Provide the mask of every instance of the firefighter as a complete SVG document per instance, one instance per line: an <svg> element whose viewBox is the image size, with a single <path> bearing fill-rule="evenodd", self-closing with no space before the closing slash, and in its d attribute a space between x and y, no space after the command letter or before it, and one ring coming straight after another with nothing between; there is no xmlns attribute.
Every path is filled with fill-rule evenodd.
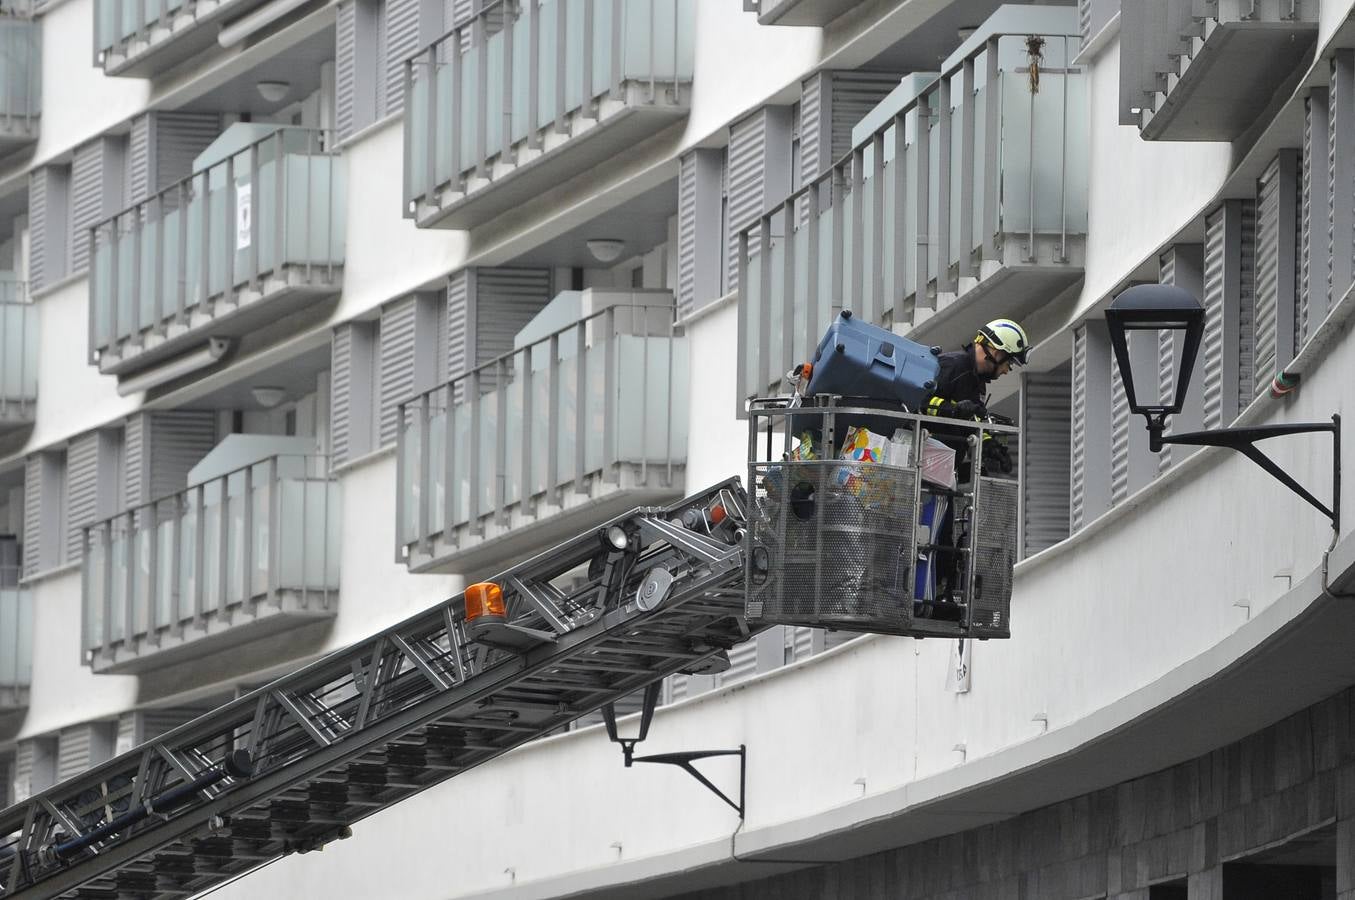
<svg viewBox="0 0 1355 900"><path fill-rule="evenodd" d="M925 410L929 415L963 419L981 419L986 417L987 385L1011 370L1014 365L1025 365L1028 359L1029 341L1024 329L1012 319L995 319L981 327L972 341L962 349L941 354L936 389ZM960 618L960 610L955 603L959 598L959 554L942 550L937 552L938 604L917 604L916 615L952 620ZM986 432L980 456L981 472L1012 471L1012 463L1004 440L995 440ZM968 463L968 433L948 432L939 422L935 436L955 448L959 479L964 482L971 477L972 466ZM936 536L940 546L954 546L953 517L948 511ZM968 539L961 536L961 545Z"/></svg>
<svg viewBox="0 0 1355 900"><path fill-rule="evenodd" d="M987 416L986 404L987 385L1011 370L1014 365L1025 365L1028 359L1029 341L1025 331L1018 323L1010 319L995 319L982 326L971 343L960 350L940 354L937 387L925 411L930 415L966 419L978 419ZM1005 472L1011 472L1010 456L1004 442L989 440L986 434L982 457L984 468L1000 469ZM957 464L965 448L957 446ZM939 432L938 437L944 439L945 435Z"/></svg>

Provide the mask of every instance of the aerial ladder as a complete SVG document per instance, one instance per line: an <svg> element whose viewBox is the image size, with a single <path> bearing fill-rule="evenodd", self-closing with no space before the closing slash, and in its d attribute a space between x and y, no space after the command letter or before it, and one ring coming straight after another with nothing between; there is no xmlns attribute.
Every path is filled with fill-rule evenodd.
<svg viewBox="0 0 1355 900"><path fill-rule="evenodd" d="M822 417L817 431L833 445L836 424L864 412L892 417L922 448L937 420L901 412L855 409L830 396L810 410L778 399L750 404L749 495L736 477L666 506L642 507L604 523L357 644L337 650L216 710L0 812L0 897L135 899L192 897L288 854L323 848L368 816L602 708L610 736L622 744L625 760L678 764L743 812L691 765L696 760L740 750L632 757L636 738L617 739L613 706L643 689L642 740L663 678L679 673L709 674L729 667L729 650L776 623L935 637L1006 637L1016 513L1015 480L976 476L968 489L924 486L920 456L905 466L833 459L795 459L786 418ZM963 575L955 619L934 619L912 598L916 572L937 542L917 514L928 494L944 495L958 512ZM970 431L969 444L1016 432L1010 425L952 421L946 427ZM887 500L861 491L862 485L888 489Z"/></svg>

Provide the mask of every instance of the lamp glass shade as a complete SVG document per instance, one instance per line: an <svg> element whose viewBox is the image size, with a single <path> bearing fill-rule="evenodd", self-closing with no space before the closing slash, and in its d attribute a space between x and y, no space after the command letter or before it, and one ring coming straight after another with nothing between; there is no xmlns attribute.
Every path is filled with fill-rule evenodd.
<svg viewBox="0 0 1355 900"><path fill-rule="evenodd" d="M1174 285L1147 284L1132 287L1119 294L1106 310L1105 315L1110 339L1132 414L1159 415L1179 414L1184 405L1190 379L1204 329L1204 309L1196 298L1187 291ZM1128 334L1134 331L1148 331L1156 334L1164 330L1183 333L1181 352L1175 380L1175 394L1168 402L1144 403L1135 391ZM1156 385L1158 372L1144 373L1146 381ZM1145 392L1145 396L1155 396L1156 392Z"/></svg>

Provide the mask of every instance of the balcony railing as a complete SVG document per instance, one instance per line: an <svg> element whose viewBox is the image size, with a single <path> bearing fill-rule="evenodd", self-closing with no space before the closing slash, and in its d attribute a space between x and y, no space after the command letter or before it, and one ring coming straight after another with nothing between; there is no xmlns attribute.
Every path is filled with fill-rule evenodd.
<svg viewBox="0 0 1355 900"><path fill-rule="evenodd" d="M84 648L94 672L138 673L334 615L339 585L339 484L329 477L326 457L278 455L124 512L84 528L83 597Z"/></svg>
<svg viewBox="0 0 1355 900"><path fill-rule="evenodd" d="M248 11L264 4L267 0L95 0L94 64L103 68L105 74L144 77L155 76L215 45L219 29L207 25L229 18L237 18Z"/></svg>
<svg viewBox="0 0 1355 900"><path fill-rule="evenodd" d="M862 0L744 0L744 11L757 12L760 25L772 25L824 26L859 4Z"/></svg>
<svg viewBox="0 0 1355 900"><path fill-rule="evenodd" d="M1321 0L1162 0L1156 3L1124 3L1121 7L1120 38L1120 124L1139 126L1144 139L1216 141L1234 140L1257 121L1275 94L1303 60L1317 36Z"/></svg>
<svg viewBox="0 0 1355 900"><path fill-rule="evenodd" d="M687 113L693 68L695 0L498 0L406 62L405 208L421 227L471 227L506 211L621 151Z"/></svg>
<svg viewBox="0 0 1355 900"><path fill-rule="evenodd" d="M554 532L578 528L578 517L564 514L580 506L600 520L625 509L682 493L687 439L688 348L685 339L674 335L673 306L638 303L606 307L400 405L397 512L398 554L413 570L426 570L458 558L461 568L487 566L549 539Z"/></svg>
<svg viewBox="0 0 1355 900"><path fill-rule="evenodd" d="M36 141L39 136L39 121L41 109L41 23L26 16L27 3L15 7L5 4L0 10L0 156Z"/></svg>
<svg viewBox="0 0 1355 900"><path fill-rule="evenodd" d="M25 708L28 704L28 697L31 680L33 629L33 612L31 592L19 586L20 570L18 566L0 566L0 712L7 712Z"/></svg>
<svg viewBox="0 0 1355 900"><path fill-rule="evenodd" d="M104 373L118 374L148 364L212 337L237 336L270 323L296 307L339 290L344 259L346 187L342 161L326 132L288 128L276 131L92 228L91 357Z"/></svg>
<svg viewBox="0 0 1355 900"><path fill-rule="evenodd" d="M1040 34L979 32L948 61L941 75L814 182L797 191L739 234L740 338L739 384L742 397L758 395L779 382L784 372L811 353L828 322L841 308L904 333L933 317L959 320L978 298L994 292L1002 315L1021 316L1081 276L1087 216L1088 102L1086 75L1068 64L1079 47L1074 11L1052 8L1044 12L1069 12L1067 33ZM1038 63L1038 93L1031 67Z"/></svg>
<svg viewBox="0 0 1355 900"><path fill-rule="evenodd" d="M37 362L39 331L39 320L36 307L26 301L26 283L13 280L5 280L4 273L0 273L0 430L14 426L31 425L34 420L37 391Z"/></svg>

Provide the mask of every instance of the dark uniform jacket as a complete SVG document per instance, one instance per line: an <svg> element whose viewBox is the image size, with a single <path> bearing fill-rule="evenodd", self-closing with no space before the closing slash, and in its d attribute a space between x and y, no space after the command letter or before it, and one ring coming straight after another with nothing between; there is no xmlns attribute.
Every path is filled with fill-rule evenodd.
<svg viewBox="0 0 1355 900"><path fill-rule="evenodd" d="M986 395L985 384L979 375L970 345L967 345L963 350L942 353L938 357L940 367L934 396L943 400L958 401L968 400L975 401L982 401Z"/></svg>

